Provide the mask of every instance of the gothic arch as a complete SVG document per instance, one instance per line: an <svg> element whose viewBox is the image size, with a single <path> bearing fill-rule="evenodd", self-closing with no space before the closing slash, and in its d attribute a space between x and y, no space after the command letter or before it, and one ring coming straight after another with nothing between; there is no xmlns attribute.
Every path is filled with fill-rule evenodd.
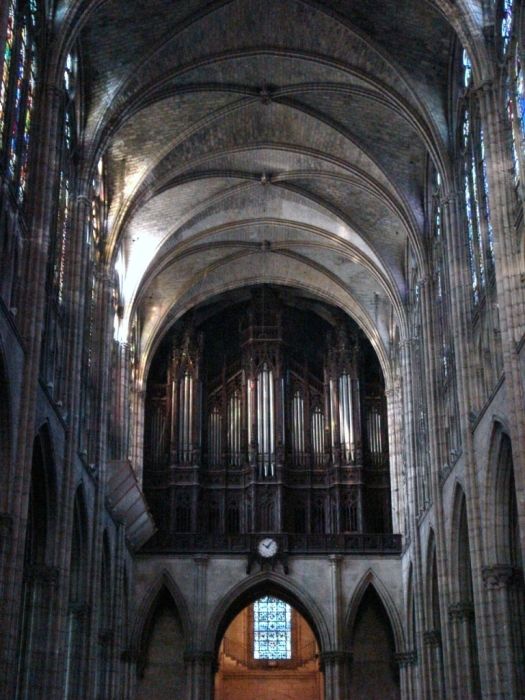
<svg viewBox="0 0 525 700"><path fill-rule="evenodd" d="M265 595L273 595L287 602L303 616L310 626L319 646L321 653L331 648L332 642L327 623L317 603L311 598L307 592L280 574L273 572L262 572L244 581L229 590L218 603L210 617L204 638L207 644L213 644L212 652L217 655L220 644L226 630L233 619L241 610L258 598Z"/></svg>
<svg viewBox="0 0 525 700"><path fill-rule="evenodd" d="M461 562L461 544L460 537L465 536L469 541L468 532L468 518L466 494L462 484L457 479L456 481L452 503L452 512L450 535L450 543L449 550L451 554L451 592L453 596L459 598L461 595L462 582L465 578L465 572L466 562ZM469 555L468 567L470 567L470 550Z"/></svg>
<svg viewBox="0 0 525 700"><path fill-rule="evenodd" d="M414 598L414 568L412 562L410 562L408 570L407 581L405 590L406 592L405 606L406 622L406 643L407 649L414 649L416 645L416 626Z"/></svg>
<svg viewBox="0 0 525 700"><path fill-rule="evenodd" d="M500 563L510 563L509 543L510 539L509 528L511 527L510 500L514 480L512 458L512 449L510 434L504 421L498 417L494 417L493 428L490 443L488 463L486 477L484 512L484 521L489 525L483 530L486 557L492 561Z"/></svg>
<svg viewBox="0 0 525 700"><path fill-rule="evenodd" d="M54 543L54 534L56 530L57 500L56 465L55 455L51 431L47 422L44 422L39 428L33 444L33 470L35 467L35 459L37 456L37 449L40 462L41 475L39 475L40 483L38 487L39 495L45 497L46 507L46 525L47 547L46 555L50 558L52 557L51 549ZM32 483L35 475L32 473Z"/></svg>
<svg viewBox="0 0 525 700"><path fill-rule="evenodd" d="M439 610L439 600L436 599L438 595L436 561L436 540L434 531L431 527L429 534L427 543L425 569L425 614L426 624L428 629L434 629L439 623Z"/></svg>
<svg viewBox="0 0 525 700"><path fill-rule="evenodd" d="M152 622L157 602L162 592L166 591L172 600L178 614L185 640L190 640L193 627L188 606L183 595L171 574L167 570L163 570L145 594L137 610L135 622L131 631L130 647L135 658L139 658L146 638Z"/></svg>
<svg viewBox="0 0 525 700"><path fill-rule="evenodd" d="M365 595L369 588L372 588L379 598L388 618L394 639L395 647L396 652L400 652L404 649L405 643L405 636L403 627L397 607L386 587L372 569L369 569L363 576L353 592L344 621L344 639L346 648L350 648L352 632L354 628L358 611Z"/></svg>

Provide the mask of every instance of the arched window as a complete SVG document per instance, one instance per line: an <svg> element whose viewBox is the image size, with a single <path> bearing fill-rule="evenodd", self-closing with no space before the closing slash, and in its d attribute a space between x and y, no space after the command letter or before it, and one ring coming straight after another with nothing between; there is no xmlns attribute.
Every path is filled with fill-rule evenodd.
<svg viewBox="0 0 525 700"><path fill-rule="evenodd" d="M53 274L53 289L57 303L62 304L63 298L67 251L69 246L74 180L74 155L76 147L76 139L75 92L76 60L73 54L68 54L63 80L63 94L64 98L62 124L62 145L61 149L58 194L58 204L53 256L54 263Z"/></svg>
<svg viewBox="0 0 525 700"><path fill-rule="evenodd" d="M514 0L500 0L497 15L497 39L499 43L501 62L504 68L505 100L510 126L514 176L515 186L519 187L524 180L525 130L525 88L520 50L519 39L515 30Z"/></svg>
<svg viewBox="0 0 525 700"><path fill-rule="evenodd" d="M17 3L11 0L8 6L8 18L5 39L0 88L0 148L6 159L6 172L16 198L19 203L23 202L27 185L29 151L38 65L37 37L38 23L38 8L36 0L21 0Z"/></svg>
<svg viewBox="0 0 525 700"><path fill-rule="evenodd" d="M462 52L462 83L464 87L461 127L462 172L466 227L473 302L476 307L484 295L488 280L492 278L494 266L493 245L493 233L490 218L488 184L485 159L485 147L483 130L481 125L477 95L474 89L472 66L467 51Z"/></svg>

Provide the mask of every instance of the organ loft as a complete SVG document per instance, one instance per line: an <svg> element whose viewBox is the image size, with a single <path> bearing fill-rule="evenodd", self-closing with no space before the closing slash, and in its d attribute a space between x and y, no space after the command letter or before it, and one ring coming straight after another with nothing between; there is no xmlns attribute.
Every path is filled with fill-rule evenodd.
<svg viewBox="0 0 525 700"><path fill-rule="evenodd" d="M176 550L191 547L192 535L206 535L212 547L248 533L280 533L289 537L288 548L308 548L331 539L344 545L346 535L368 533L391 534L390 491L384 384L380 365L372 347L353 321L331 306L303 302L295 306L282 291L259 286L245 300L215 305L185 316L170 330L154 356L147 388L146 405L144 487L159 530L147 547Z"/></svg>

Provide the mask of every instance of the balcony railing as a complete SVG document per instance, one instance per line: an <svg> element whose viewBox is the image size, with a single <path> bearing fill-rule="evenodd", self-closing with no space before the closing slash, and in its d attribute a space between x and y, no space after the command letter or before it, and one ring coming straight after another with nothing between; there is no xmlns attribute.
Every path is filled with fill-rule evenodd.
<svg viewBox="0 0 525 700"><path fill-rule="evenodd" d="M290 555L325 554L335 553L348 554L372 554L393 555L402 553L402 535L381 533L317 534L274 533L224 534L219 533L207 534L180 533L162 536L160 532L144 547L145 551L179 554L205 553L212 554L249 554L254 552L260 539L266 535L273 537L279 542L280 550Z"/></svg>

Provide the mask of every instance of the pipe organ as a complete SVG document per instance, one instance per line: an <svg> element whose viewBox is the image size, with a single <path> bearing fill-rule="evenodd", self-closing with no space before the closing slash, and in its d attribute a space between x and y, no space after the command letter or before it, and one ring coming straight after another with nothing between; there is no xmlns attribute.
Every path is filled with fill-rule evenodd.
<svg viewBox="0 0 525 700"><path fill-rule="evenodd" d="M338 314L332 324L309 311L299 311L274 296L269 303L257 293L250 302L218 315L214 322L184 322L166 338L153 363L148 382L145 409L144 486L163 541L183 533L293 532L298 533L390 532L390 498L384 386L379 364L371 346L354 323Z"/></svg>

